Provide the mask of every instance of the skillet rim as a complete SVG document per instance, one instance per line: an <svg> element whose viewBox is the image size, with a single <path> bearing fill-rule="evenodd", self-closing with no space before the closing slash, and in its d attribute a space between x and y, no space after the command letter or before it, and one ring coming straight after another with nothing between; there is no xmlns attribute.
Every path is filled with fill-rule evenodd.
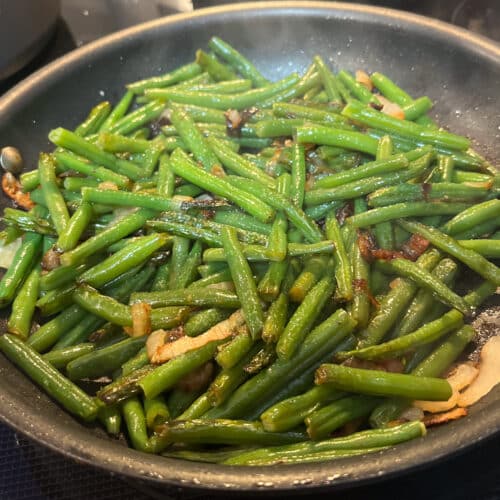
<svg viewBox="0 0 500 500"><path fill-rule="evenodd" d="M26 425L26 421L18 417L29 411L28 405L21 404L26 408L15 407L4 393L0 391L0 419L30 438L79 462L95 466L97 462L100 467L108 471L169 486L202 490L213 490L237 492L281 493L290 492L303 493L307 490L339 489L374 481L417 470L461 452L500 432L500 422L495 420L495 408L500 409L500 400L481 405L476 417L467 427L466 439L453 440L453 450L428 447L423 453L415 452L415 443L399 445L395 454L394 449L357 458L350 458L335 462L336 468L330 462L272 467L226 467L188 462L147 455L119 446L109 447L109 441L91 433L88 446L73 444L70 433L55 432L50 422L38 419L38 427ZM411 28L445 37L451 45L465 47L484 58L492 60L495 65L500 65L500 45L482 36L473 34L464 29L418 15L381 7L337 2L303 1L282 2L274 1L264 3L252 2L200 9L191 13L179 14L147 22L112 34L75 50L39 70L0 98L0 116L14 112L17 103L21 104L38 85L48 85L59 78L67 68L85 61L98 59L99 54L119 46L125 40L139 39L146 32L213 16L237 14L246 11L261 11L273 16L282 13L297 15L301 12L318 13L323 11L334 16L362 20L369 15L381 24L399 23L403 28ZM164 473L170 466L174 471L174 477ZM82 436L89 433L81 426ZM402 454L406 459L393 460ZM448 445L452 444L452 436L448 436Z"/></svg>

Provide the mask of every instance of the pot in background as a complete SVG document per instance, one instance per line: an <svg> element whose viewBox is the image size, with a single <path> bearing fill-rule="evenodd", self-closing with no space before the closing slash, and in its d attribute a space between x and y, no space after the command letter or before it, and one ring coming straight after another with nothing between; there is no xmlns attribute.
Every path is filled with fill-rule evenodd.
<svg viewBox="0 0 500 500"><path fill-rule="evenodd" d="M0 80L4 79L19 70L31 60L44 46L50 37L54 28L59 14L60 0L0 0Z"/></svg>

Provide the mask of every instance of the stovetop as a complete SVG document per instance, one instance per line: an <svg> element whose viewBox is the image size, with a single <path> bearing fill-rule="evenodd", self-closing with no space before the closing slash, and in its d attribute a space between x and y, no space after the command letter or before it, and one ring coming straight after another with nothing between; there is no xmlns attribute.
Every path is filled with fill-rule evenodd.
<svg viewBox="0 0 500 500"><path fill-rule="evenodd" d="M163 488L154 488L83 465L71 461L20 436L4 425L0 423L0 500L82 500L91 498L95 500L132 500L194 498L213 499L215 495L195 496ZM500 500L500 440L499 436L430 468L406 474L391 480L323 496L332 500L343 498L348 500L401 498L409 500L427 497L433 500ZM51 61L81 45L128 26L176 12L235 2L223 0L61 0L61 14L49 43L27 67L0 84L0 95L33 72ZM364 3L401 9L436 18L465 28L500 42L500 4L497 0L373 0ZM226 494L224 498L233 497Z"/></svg>

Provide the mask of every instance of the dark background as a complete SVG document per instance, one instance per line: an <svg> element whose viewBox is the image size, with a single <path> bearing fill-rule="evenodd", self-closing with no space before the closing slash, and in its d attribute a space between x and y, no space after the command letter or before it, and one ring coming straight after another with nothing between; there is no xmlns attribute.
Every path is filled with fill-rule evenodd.
<svg viewBox="0 0 500 500"><path fill-rule="evenodd" d="M81 500L86 499L105 500L109 499L142 500L153 498L216 498L212 495L194 496L164 489L156 489L85 466L77 464L29 441L0 423L0 499ZM455 456L431 469L401 476L396 479L323 496L332 499L419 499L500 500L500 436L459 456ZM34 71L76 47L128 26L183 10L233 3L227 0L90 0L61 0L61 15L47 44L33 60L21 71L0 83L0 95ZM500 42L500 8L498 0L387 0L383 1L368 1L364 3L401 9L436 18L465 28Z"/></svg>

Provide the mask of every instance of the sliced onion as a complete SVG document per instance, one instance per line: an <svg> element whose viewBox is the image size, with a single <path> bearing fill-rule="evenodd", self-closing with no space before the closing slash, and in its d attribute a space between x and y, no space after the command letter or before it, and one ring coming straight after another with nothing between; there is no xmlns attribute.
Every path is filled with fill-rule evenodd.
<svg viewBox="0 0 500 500"><path fill-rule="evenodd" d="M437 413L448 411L457 406L460 395L459 391L471 384L478 374L478 369L468 363L462 363L453 368L447 378L448 381L452 389L452 396L446 401L414 401L413 405L426 412Z"/></svg>
<svg viewBox="0 0 500 500"><path fill-rule="evenodd" d="M151 331L151 305L144 302L139 302L131 305L132 325L132 330L131 337L137 337L148 335Z"/></svg>
<svg viewBox="0 0 500 500"><path fill-rule="evenodd" d="M186 352L199 348L212 341L218 340L222 340L229 337L235 333L239 327L245 323L242 311L238 310L227 319L219 323L204 333L196 337L192 337L184 336L172 342L163 344L158 347L155 342L155 348L148 349L148 355L152 363L163 363Z"/></svg>
<svg viewBox="0 0 500 500"><path fill-rule="evenodd" d="M98 184L98 188L102 190L109 190L118 191L119 189L119 187L114 182L108 181L104 181Z"/></svg>
<svg viewBox="0 0 500 500"><path fill-rule="evenodd" d="M463 363L458 365L452 369L447 377L447 379L451 386L453 390L460 391L467 387L475 380L479 373L478 369L470 363Z"/></svg>
<svg viewBox="0 0 500 500"><path fill-rule="evenodd" d="M21 245L22 241L21 236L7 245L0 245L0 268L8 269L12 263L15 255L17 251Z"/></svg>
<svg viewBox="0 0 500 500"><path fill-rule="evenodd" d="M378 99L383 106L381 110L384 114L403 120L405 119L405 115L403 111L400 106L381 95L377 95Z"/></svg>
<svg viewBox="0 0 500 500"><path fill-rule="evenodd" d="M355 73L355 77L356 81L371 91L373 90L373 84L370 78L370 77L365 71L361 70L357 70Z"/></svg>
<svg viewBox="0 0 500 500"><path fill-rule="evenodd" d="M459 395L458 391L453 390L451 397L446 401L425 401L417 400L413 402L413 405L423 411L433 413L438 413L450 410L455 407L456 407Z"/></svg>
<svg viewBox="0 0 500 500"><path fill-rule="evenodd" d="M486 342L481 351L479 366L479 372L477 376L470 386L465 391L461 393L457 403L461 407L466 407L473 404L487 394L495 386L500 382L500 335L491 338Z"/></svg>
<svg viewBox="0 0 500 500"><path fill-rule="evenodd" d="M423 410L419 408L414 406L411 406L401 413L399 418L406 421L415 421L419 420L419 421L423 420L424 416Z"/></svg>
<svg viewBox="0 0 500 500"><path fill-rule="evenodd" d="M167 333L165 330L159 329L161 330L157 330L150 334L146 342L146 348L149 360L152 360L155 356L157 352L165 342L165 338Z"/></svg>
<svg viewBox="0 0 500 500"><path fill-rule="evenodd" d="M437 425L461 418L467 415L467 409L458 407L445 413L433 414L429 414L425 416L423 422L426 426L430 426Z"/></svg>

